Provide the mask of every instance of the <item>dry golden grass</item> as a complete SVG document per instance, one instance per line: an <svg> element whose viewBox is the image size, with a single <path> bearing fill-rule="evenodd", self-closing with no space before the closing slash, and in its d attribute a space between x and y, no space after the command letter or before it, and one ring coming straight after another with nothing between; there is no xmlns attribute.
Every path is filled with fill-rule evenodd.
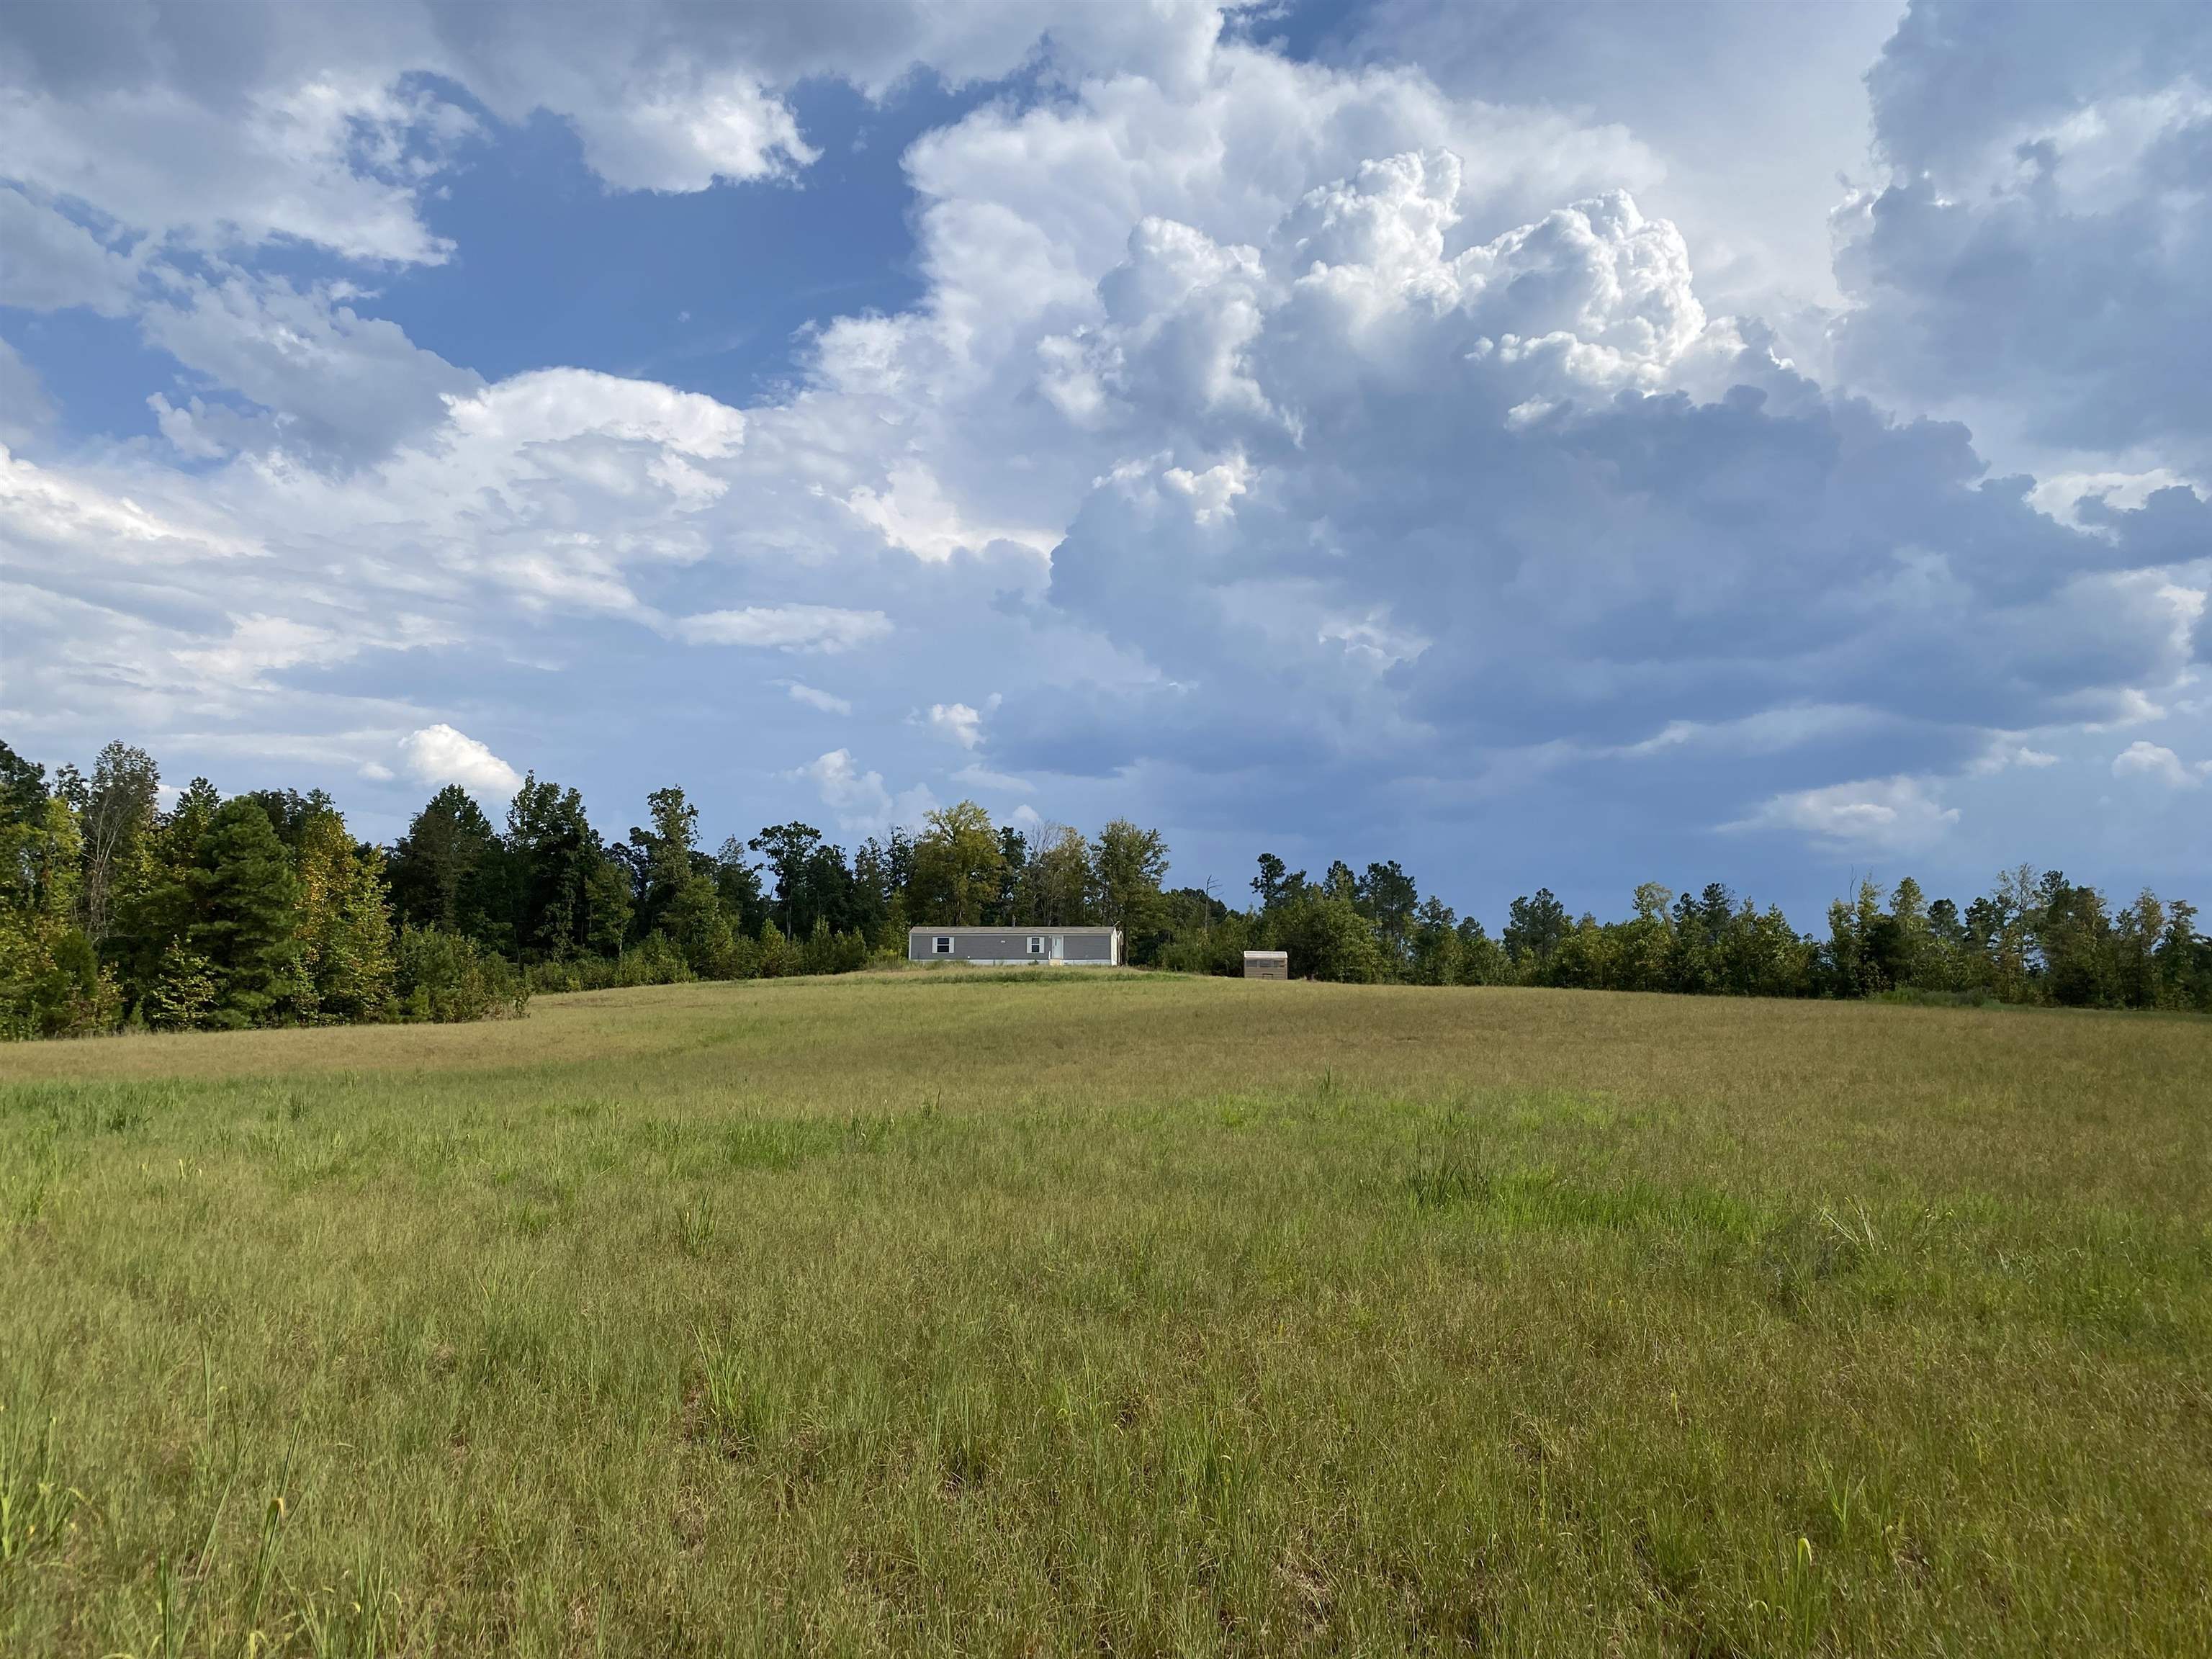
<svg viewBox="0 0 2212 1659"><path fill-rule="evenodd" d="M546 998L520 1024L138 1038L0 1052L0 1652L2202 1652L2212 1644L2212 1023L2139 1017L941 971Z"/></svg>

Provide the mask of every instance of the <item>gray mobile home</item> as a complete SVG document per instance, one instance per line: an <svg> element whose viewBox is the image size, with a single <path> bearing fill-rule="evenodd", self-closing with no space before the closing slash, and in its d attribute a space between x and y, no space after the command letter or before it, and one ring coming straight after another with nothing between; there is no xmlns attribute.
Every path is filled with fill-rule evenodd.
<svg viewBox="0 0 2212 1659"><path fill-rule="evenodd" d="M1119 965L1122 960L1121 929L1103 927L942 927L909 929L909 961L957 961L974 965Z"/></svg>

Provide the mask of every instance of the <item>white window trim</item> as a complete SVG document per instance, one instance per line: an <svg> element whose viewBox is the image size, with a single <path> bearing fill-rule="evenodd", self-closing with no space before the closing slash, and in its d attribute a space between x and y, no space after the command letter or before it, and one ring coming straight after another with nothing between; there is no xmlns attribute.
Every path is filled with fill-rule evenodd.
<svg viewBox="0 0 2212 1659"><path fill-rule="evenodd" d="M938 935L933 937L933 955L942 956L952 956L955 947L955 941L952 936Z"/></svg>
<svg viewBox="0 0 2212 1659"><path fill-rule="evenodd" d="M1027 954L1031 957L1044 957L1049 954L1049 939L1048 936L1026 936L1025 947Z"/></svg>

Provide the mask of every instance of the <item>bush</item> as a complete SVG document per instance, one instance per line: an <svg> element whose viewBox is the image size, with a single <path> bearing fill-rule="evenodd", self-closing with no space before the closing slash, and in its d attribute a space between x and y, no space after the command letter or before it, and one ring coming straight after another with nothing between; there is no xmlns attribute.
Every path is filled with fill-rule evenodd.
<svg viewBox="0 0 2212 1659"><path fill-rule="evenodd" d="M1270 946L1287 951L1291 977L1373 984L1386 978L1386 963L1371 924L1360 915L1349 899L1310 888L1279 907L1269 917L1265 930Z"/></svg>
<svg viewBox="0 0 2212 1659"><path fill-rule="evenodd" d="M399 933L395 963L395 988L402 1018L450 1024L523 1016L532 992L532 984L504 957L487 950L468 938L433 927L407 927Z"/></svg>
<svg viewBox="0 0 2212 1659"><path fill-rule="evenodd" d="M1243 975L1244 951L1254 947L1252 926L1246 917L1233 913L1200 932L1171 937L1158 946L1152 957L1154 966L1169 971L1232 977Z"/></svg>
<svg viewBox="0 0 2212 1659"><path fill-rule="evenodd" d="M574 957L532 963L526 972L530 989L543 994L688 982L697 977L676 945L663 935L654 934L636 945L624 948L616 957Z"/></svg>
<svg viewBox="0 0 2212 1659"><path fill-rule="evenodd" d="M84 1035L112 1029L120 1019L120 1001L112 979L100 969L92 946L80 930L64 924L26 922L13 915L0 911L0 1037L16 1038Z"/></svg>

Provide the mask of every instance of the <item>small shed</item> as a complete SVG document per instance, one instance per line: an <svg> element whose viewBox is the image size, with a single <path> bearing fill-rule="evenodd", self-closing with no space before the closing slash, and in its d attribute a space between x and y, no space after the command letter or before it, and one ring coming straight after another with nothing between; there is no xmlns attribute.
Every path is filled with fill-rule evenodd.
<svg viewBox="0 0 2212 1659"><path fill-rule="evenodd" d="M1037 965L1115 966L1122 962L1121 929L1109 927L936 927L909 929L909 961L957 962L982 966Z"/></svg>
<svg viewBox="0 0 2212 1659"><path fill-rule="evenodd" d="M1248 951L1243 953L1243 976L1247 978L1285 981L1289 978L1288 952L1281 951Z"/></svg>

